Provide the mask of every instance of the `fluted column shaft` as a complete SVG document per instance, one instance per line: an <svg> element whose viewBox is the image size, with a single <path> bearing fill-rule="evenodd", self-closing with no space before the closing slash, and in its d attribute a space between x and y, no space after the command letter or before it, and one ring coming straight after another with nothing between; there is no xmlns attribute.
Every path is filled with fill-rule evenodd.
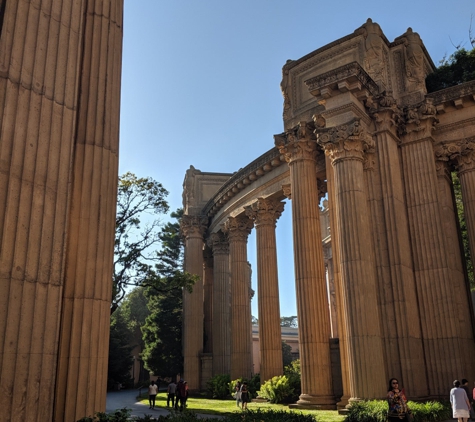
<svg viewBox="0 0 475 422"><path fill-rule="evenodd" d="M283 374L282 346L280 320L280 311L277 258L275 228L277 220L283 211L284 203L268 199L261 198L246 209L246 214L255 221L257 250L258 307L260 359L260 375L262 383L274 377Z"/></svg>
<svg viewBox="0 0 475 422"><path fill-rule="evenodd" d="M377 293L373 246L371 236L369 214L363 169L363 151L372 146L372 139L365 134L360 125L359 119L354 119L346 125L321 131L319 135L319 142L331 158L334 171L335 198L338 204L337 209L338 241L340 248L341 285L345 311L343 324L345 324L350 393L353 399L362 399L380 397L384 395L386 374L384 366Z"/></svg>
<svg viewBox="0 0 475 422"><path fill-rule="evenodd" d="M200 386L201 364L201 354L203 350L204 299L203 282L203 236L207 223L207 218L196 216L190 216L184 215L181 221L181 229L185 236L185 244L184 265L186 271L199 277L193 286L193 292L184 291L183 296L183 343L184 373L190 390L199 390Z"/></svg>
<svg viewBox="0 0 475 422"><path fill-rule="evenodd" d="M232 380L242 377L250 378L252 371L252 345L250 332L251 328L250 289L249 270L247 256L247 239L252 227L252 222L246 216L240 217L230 217L225 224L224 229L228 236L229 242L230 260L229 264L231 284L231 369L230 371Z"/></svg>
<svg viewBox="0 0 475 422"><path fill-rule="evenodd" d="M213 249L213 315L212 326L213 336L212 340L213 360L213 375L227 374L230 373L230 361L231 339L230 327L231 305L230 277L229 270L229 244L222 232L211 234L207 244Z"/></svg>
<svg viewBox="0 0 475 422"><path fill-rule="evenodd" d="M212 251L209 247L204 250L203 276L204 290L204 353L212 353L213 335L213 288L214 280L213 257Z"/></svg>
<svg viewBox="0 0 475 422"><path fill-rule="evenodd" d="M398 378L410 397L426 398L428 394L427 383L420 381L426 379L419 313L412 311L418 308L415 286L408 225L401 170L400 156L398 150L399 141L393 119L394 113L398 111L391 96L382 96L378 100L377 114L373 114L376 131L373 135L376 141L376 149L367 154L365 162L365 171L374 245L379 245L375 249L381 324L387 376Z"/></svg>
<svg viewBox="0 0 475 422"><path fill-rule="evenodd" d="M413 257L416 286L420 310L421 326L427 371L429 394L436 397L442 396L454 373L462 373L461 360L456 357L461 354L456 329L458 316L460 312L454 305L453 289L447 281L451 279L447 261L446 242L440 211L437 188L438 186L431 133L434 120L434 116L420 115L417 123L414 118L411 123L407 124L407 134L402 139L401 152Z"/></svg>
<svg viewBox="0 0 475 422"><path fill-rule="evenodd" d="M330 354L330 325L321 234L319 202L316 169L316 144L306 122L301 122L297 127L282 135L275 136L276 145L289 163L292 194L292 213L295 271L301 369L302 367L301 380L302 393L297 404L308 406L317 405L323 408L335 408L335 399L333 395Z"/></svg>
<svg viewBox="0 0 475 422"><path fill-rule="evenodd" d="M0 43L0 219L0 339L0 419L12 421L75 421L81 417L105 409L113 245L117 178L117 161L122 33L122 3L98 0L94 2L53 0L48 2L4 2Z"/></svg>

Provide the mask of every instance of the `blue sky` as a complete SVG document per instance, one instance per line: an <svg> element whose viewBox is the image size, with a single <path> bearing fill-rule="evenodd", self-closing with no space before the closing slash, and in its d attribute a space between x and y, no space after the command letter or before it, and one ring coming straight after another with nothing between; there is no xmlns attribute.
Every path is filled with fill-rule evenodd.
<svg viewBox="0 0 475 422"><path fill-rule="evenodd" d="M454 46L462 42L469 49L468 34L472 13L474 17L473 29L475 34L475 0L435 1L416 0L384 1L238 0L125 0L120 145L120 173L131 171L142 177L150 176L159 181L171 192L168 198L172 210L181 207L183 174L191 164L201 171L233 172L244 166L273 146L273 135L282 132L282 96L280 90L281 70L287 59L297 59L312 51L352 32L370 18L379 23L387 38L392 41L410 27L419 33L435 64L454 51ZM277 231L281 308L281 315L296 315L290 204L286 204L286 210L279 221ZM252 233L248 244L249 259L253 267L253 284L256 291L255 239ZM257 316L257 300L252 301L253 315Z"/></svg>

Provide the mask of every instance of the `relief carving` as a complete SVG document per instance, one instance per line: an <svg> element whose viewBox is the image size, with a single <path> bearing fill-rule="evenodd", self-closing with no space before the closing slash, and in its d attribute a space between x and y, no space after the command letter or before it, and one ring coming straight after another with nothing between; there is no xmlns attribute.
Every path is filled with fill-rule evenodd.
<svg viewBox="0 0 475 422"><path fill-rule="evenodd" d="M317 155L315 139L316 139L313 133L315 127L313 123L304 122L301 122L293 128L282 134L278 135L274 135L275 145L279 150L279 151L289 163L296 160L305 159L315 160Z"/></svg>
<svg viewBox="0 0 475 422"><path fill-rule="evenodd" d="M180 224L180 228L183 235L186 239L193 237L200 237L202 238L207 228L208 224L208 218L203 216L196 216L184 215L181 220Z"/></svg>
<svg viewBox="0 0 475 422"><path fill-rule="evenodd" d="M405 71L407 83L407 89L411 91L419 89L425 89L424 54L422 47L422 41L418 33L413 32L411 27L402 36L405 46Z"/></svg>
<svg viewBox="0 0 475 422"><path fill-rule="evenodd" d="M271 225L275 228L277 219L280 217L284 209L284 203L277 200L268 199L262 198L258 198L258 200L249 206L245 207L246 214L249 218L255 222L256 227L263 225Z"/></svg>
<svg viewBox="0 0 475 422"><path fill-rule="evenodd" d="M447 163L451 162L459 173L461 172L470 171L475 169L475 139L464 139L459 141L444 143L438 146L435 151L436 160Z"/></svg>
<svg viewBox="0 0 475 422"><path fill-rule="evenodd" d="M365 53L364 66L365 70L374 81L386 81L386 69L387 65L384 54L383 49L382 31L378 23L374 23L370 17L362 27L361 27L363 35L365 39Z"/></svg>
<svg viewBox="0 0 475 422"><path fill-rule="evenodd" d="M366 98L365 105L368 110L368 114L371 116L375 123L377 131L392 130L396 129L398 134L403 133L405 127L402 110L397 106L396 102L391 93L387 93L385 91L379 95Z"/></svg>
<svg viewBox="0 0 475 422"><path fill-rule="evenodd" d="M436 116L437 112L435 107L433 104L433 98L426 98L424 102L418 106L410 107L406 108L405 119L405 133L417 132L422 131L426 131L426 134L428 137L436 125L439 121Z"/></svg>
<svg viewBox="0 0 475 422"><path fill-rule="evenodd" d="M286 63L282 69L282 80L280 86L282 94L284 99L283 110L283 119L286 120L291 118L290 112L291 106L291 102L289 90L289 84L290 80L289 71L289 66L293 61L288 59Z"/></svg>
<svg viewBox="0 0 475 422"><path fill-rule="evenodd" d="M291 185L289 184L284 184L286 185L282 185L282 189L284 196L290 200L291 200Z"/></svg>
<svg viewBox="0 0 475 422"><path fill-rule="evenodd" d="M227 239L225 235L220 230L219 232L211 233L207 241L208 247L212 249L213 255L220 254L229 254L229 244Z"/></svg>
<svg viewBox="0 0 475 422"><path fill-rule="evenodd" d="M253 222L246 216L240 216L236 217L229 217L227 221L222 225L221 230L227 234L229 241L247 241L248 236L253 228Z"/></svg>

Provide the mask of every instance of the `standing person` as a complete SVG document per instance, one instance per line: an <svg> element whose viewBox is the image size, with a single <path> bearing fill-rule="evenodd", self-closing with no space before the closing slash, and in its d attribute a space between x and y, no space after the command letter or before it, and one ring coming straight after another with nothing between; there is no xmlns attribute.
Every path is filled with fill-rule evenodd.
<svg viewBox="0 0 475 422"><path fill-rule="evenodd" d="M180 409L181 411L185 409L186 407L186 403L188 395L188 386L186 381L183 381L180 386L180 384L179 383L180 393Z"/></svg>
<svg viewBox="0 0 475 422"><path fill-rule="evenodd" d="M395 378L391 378L389 381L387 397L388 405L389 406L388 413L388 422L401 422L401 420L411 420L411 414L410 410L407 405L407 399L402 389L400 389L398 380Z"/></svg>
<svg viewBox="0 0 475 422"><path fill-rule="evenodd" d="M183 379L180 379L176 387L175 406L175 410L178 410L179 406L179 403L181 403L181 386L183 383Z"/></svg>
<svg viewBox="0 0 475 422"><path fill-rule="evenodd" d="M148 392L149 396L149 402L150 406L149 409L153 409L155 408L155 404L156 396L158 392L158 385L155 384L155 381L152 380L149 386Z"/></svg>
<svg viewBox="0 0 475 422"><path fill-rule="evenodd" d="M248 387L246 382L244 382L241 387L241 394L242 408L243 410L247 409L247 404L250 400L249 394Z"/></svg>
<svg viewBox="0 0 475 422"><path fill-rule="evenodd" d="M453 382L454 388L450 392L450 402L452 407L453 413L453 418L457 418L459 422L467 422L470 416L470 412L471 406L467 395L464 389L460 387L460 383L457 379Z"/></svg>
<svg viewBox="0 0 475 422"><path fill-rule="evenodd" d="M241 383L242 382L238 381L234 389L235 391L234 395L236 400L236 404L238 408L240 407L241 399Z"/></svg>
<svg viewBox="0 0 475 422"><path fill-rule="evenodd" d="M175 407L175 399L176 389L177 385L176 385L173 380L172 382L168 384L167 391L167 406L168 408L171 400L172 403L172 407Z"/></svg>

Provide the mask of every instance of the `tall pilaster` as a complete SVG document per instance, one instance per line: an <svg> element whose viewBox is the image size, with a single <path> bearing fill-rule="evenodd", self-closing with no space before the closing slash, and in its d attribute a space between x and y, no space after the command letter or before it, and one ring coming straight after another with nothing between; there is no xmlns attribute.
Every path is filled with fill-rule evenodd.
<svg viewBox="0 0 475 422"><path fill-rule="evenodd" d="M418 307L416 294L405 200L399 150L398 122L401 122L402 112L391 95L386 94L368 98L366 104L369 113L373 120L375 145L370 154L366 151L366 159L364 163L372 230L373 242L375 249L382 336L385 356L386 372L389 376L398 378L404 387L407 394L412 397L425 398L428 394L428 383L420 380L427 380L426 376L419 313L414 311Z"/></svg>
<svg viewBox="0 0 475 422"><path fill-rule="evenodd" d="M432 131L437 121L435 108L429 101L417 107L409 108L406 113L406 133L402 137L401 154L413 258L415 279L420 314L429 392L429 396L442 397L454 374L463 372L460 357L460 346L456 331L457 321L460 310L455 307L449 267L447 262L446 241L439 205L437 175L434 157Z"/></svg>
<svg viewBox="0 0 475 422"><path fill-rule="evenodd" d="M256 229L257 257L258 302L260 360L260 375L262 383L276 376L283 374L282 346L280 320L279 290L275 228L277 221L284 209L284 203L279 201L264 198L260 198L246 209L246 214L254 221Z"/></svg>
<svg viewBox="0 0 475 422"><path fill-rule="evenodd" d="M0 45L0 289L2 293L0 303L0 419L11 421L72 421L105 409L113 245L116 195L122 35L122 2L102 0L93 2L52 0L48 2L2 2Z"/></svg>
<svg viewBox="0 0 475 422"><path fill-rule="evenodd" d="M231 296L229 266L229 243L223 233L220 231L210 235L208 241L208 246L213 250L213 317L212 326L213 336L212 340L213 360L213 375L218 375L230 373L230 361L231 341L230 324Z"/></svg>
<svg viewBox="0 0 475 422"><path fill-rule="evenodd" d="M201 360L200 355L203 351L204 311L203 268L203 236L207 226L207 218L202 216L195 216L183 215L181 222L181 229L185 237L185 244L184 265L186 271L199 277L193 287L192 294L184 290L183 297L183 341L184 373L190 390L199 390L200 386L200 380Z"/></svg>
<svg viewBox="0 0 475 422"><path fill-rule="evenodd" d="M231 379L236 379L242 377L250 378L252 371L252 345L250 332L251 328L250 289L249 282L249 269L247 257L247 239L253 225L251 220L245 216L231 217L224 224L223 230L227 235L229 240L230 262L229 262L231 286Z"/></svg>
<svg viewBox="0 0 475 422"><path fill-rule="evenodd" d="M289 163L292 194L292 212L295 272L301 367L302 368L301 379L302 393L296 405L309 406L317 406L321 408L336 408L332 385L330 351L330 327L322 243L321 242L320 216L316 168L316 144L313 135L313 125L309 125L305 122L301 122L296 127L281 135L275 135L275 144Z"/></svg>
<svg viewBox="0 0 475 422"><path fill-rule="evenodd" d="M331 159L335 177L334 181L335 195L337 202L338 240L341 250L340 258L342 295L345 309L344 320L349 374L349 386L352 399L362 399L380 397L384 394L387 374L384 367L378 305L375 264L368 211L368 207L363 170L364 152L375 145L372 138L367 136L360 124L360 118L354 118L346 124L326 129L319 129L318 141L324 148L326 153ZM369 378L373 382L366 382Z"/></svg>

